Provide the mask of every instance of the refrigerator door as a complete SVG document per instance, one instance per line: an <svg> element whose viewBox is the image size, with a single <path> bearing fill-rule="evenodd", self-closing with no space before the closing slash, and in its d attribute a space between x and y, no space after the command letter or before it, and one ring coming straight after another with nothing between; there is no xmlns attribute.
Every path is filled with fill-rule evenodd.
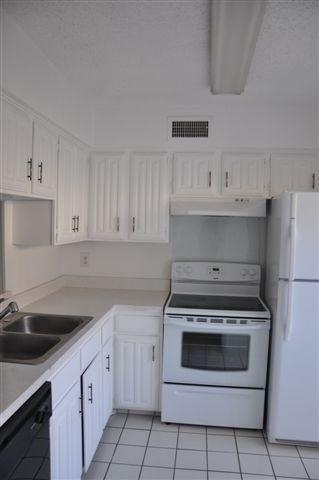
<svg viewBox="0 0 319 480"><path fill-rule="evenodd" d="M295 280L319 280L319 193L287 193L282 196L282 214L281 227L280 270L279 277L284 279Z"/></svg>
<svg viewBox="0 0 319 480"><path fill-rule="evenodd" d="M269 395L268 434L270 441L290 440L297 443L310 442L319 443L319 300L319 282L293 282L292 289L290 293L291 306L289 309L289 282L281 281L279 285L279 301L273 335L272 353L270 374Z"/></svg>

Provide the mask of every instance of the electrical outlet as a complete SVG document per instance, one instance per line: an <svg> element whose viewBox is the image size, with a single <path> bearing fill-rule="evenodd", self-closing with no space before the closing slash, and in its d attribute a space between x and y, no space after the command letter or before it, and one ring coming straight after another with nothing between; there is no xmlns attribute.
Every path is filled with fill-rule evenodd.
<svg viewBox="0 0 319 480"><path fill-rule="evenodd" d="M87 252L80 252L80 266L83 267L89 267L89 253Z"/></svg>

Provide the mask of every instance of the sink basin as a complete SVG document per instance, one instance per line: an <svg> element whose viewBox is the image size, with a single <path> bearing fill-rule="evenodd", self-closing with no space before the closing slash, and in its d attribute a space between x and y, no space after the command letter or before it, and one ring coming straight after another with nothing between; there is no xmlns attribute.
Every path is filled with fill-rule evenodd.
<svg viewBox="0 0 319 480"><path fill-rule="evenodd" d="M59 315L33 314L24 314L7 326L3 328L3 331L8 332L18 332L30 334L34 333L37 334L42 334L63 335L71 333L84 322L84 319L80 317L76 317Z"/></svg>
<svg viewBox="0 0 319 480"><path fill-rule="evenodd" d="M0 361L6 362L23 363L38 363L43 360L42 357L46 354L56 345L60 342L60 338L52 335L40 335L7 333L5 334L0 334Z"/></svg>

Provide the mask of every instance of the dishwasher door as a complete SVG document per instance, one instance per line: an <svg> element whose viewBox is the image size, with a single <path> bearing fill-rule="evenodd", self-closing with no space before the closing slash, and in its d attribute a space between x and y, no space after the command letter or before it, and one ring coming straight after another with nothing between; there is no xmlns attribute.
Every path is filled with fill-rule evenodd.
<svg viewBox="0 0 319 480"><path fill-rule="evenodd" d="M23 404L20 408L0 429L0 464L1 480L11 480L23 478L42 480L50 480L50 449L49 420L52 413L51 390L51 382L46 382L38 391Z"/></svg>

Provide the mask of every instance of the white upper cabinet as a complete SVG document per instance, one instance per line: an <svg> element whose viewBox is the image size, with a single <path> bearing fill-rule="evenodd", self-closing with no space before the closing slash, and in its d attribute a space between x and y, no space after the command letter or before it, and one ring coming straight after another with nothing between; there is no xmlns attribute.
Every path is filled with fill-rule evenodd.
<svg viewBox="0 0 319 480"><path fill-rule="evenodd" d="M192 196L200 196L217 195L219 192L219 180L220 176L219 167L219 160L214 153L190 153L175 153L173 159L173 195Z"/></svg>
<svg viewBox="0 0 319 480"><path fill-rule="evenodd" d="M32 171L32 120L29 115L25 111L9 101L2 99L1 102L2 106L1 149L1 172L0 187L2 192L12 194L27 195L31 191Z"/></svg>
<svg viewBox="0 0 319 480"><path fill-rule="evenodd" d="M129 227L129 239L133 241L164 242L168 241L169 200L168 187L168 157L166 153L132 153L130 161L130 184Z"/></svg>
<svg viewBox="0 0 319 480"><path fill-rule="evenodd" d="M286 191L319 191L319 160L317 152L297 153L293 153L280 153L271 155L271 195L274 196Z"/></svg>
<svg viewBox="0 0 319 480"><path fill-rule="evenodd" d="M267 196L268 192L266 186L267 181L268 163L268 158L267 154L261 153L239 153L231 152L229 153L222 153L221 160L221 164L222 194L232 196Z"/></svg>
<svg viewBox="0 0 319 480"><path fill-rule="evenodd" d="M128 222L128 175L129 167L127 159L124 153L105 153L101 154L94 154L90 160L90 182L89 223L89 238L97 240L124 240L127 238Z"/></svg>
<svg viewBox="0 0 319 480"><path fill-rule="evenodd" d="M56 224L56 243L62 244L85 240L87 237L87 205L88 199L87 195L88 189L88 163L86 155L78 146L65 138L60 137L59 145L58 166L58 190L57 201Z"/></svg>
<svg viewBox="0 0 319 480"><path fill-rule="evenodd" d="M37 121L33 121L33 148L32 159L33 165L32 188L32 193L43 198L55 199L56 195L57 175L57 160L58 136L41 123Z"/></svg>

